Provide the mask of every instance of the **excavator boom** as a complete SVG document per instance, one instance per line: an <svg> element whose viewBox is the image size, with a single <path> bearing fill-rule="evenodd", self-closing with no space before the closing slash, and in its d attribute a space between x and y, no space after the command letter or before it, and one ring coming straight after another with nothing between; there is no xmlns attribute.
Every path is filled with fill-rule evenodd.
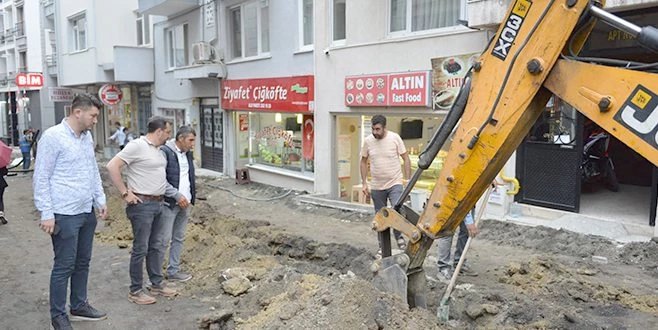
<svg viewBox="0 0 658 330"><path fill-rule="evenodd" d="M409 280L408 297L411 305L424 306L422 265L426 255L434 240L442 236L451 235L496 177L541 114L553 93L566 101L620 140L658 166L658 75L649 73L582 62L575 56L584 43L595 22L594 16L634 33L648 47L658 51L658 30L652 27L638 28L600 9L603 3L583 0L515 0L494 38L472 69L462 94L465 104L461 109L453 107L451 111L461 116L458 123L444 125L427 149L438 151L451 133L451 142L446 160L425 208L420 215L414 215L399 202L394 208L381 210L375 217L374 228L379 231L395 228L402 231L409 239L405 264ZM413 185L413 178L405 191L409 191Z"/></svg>

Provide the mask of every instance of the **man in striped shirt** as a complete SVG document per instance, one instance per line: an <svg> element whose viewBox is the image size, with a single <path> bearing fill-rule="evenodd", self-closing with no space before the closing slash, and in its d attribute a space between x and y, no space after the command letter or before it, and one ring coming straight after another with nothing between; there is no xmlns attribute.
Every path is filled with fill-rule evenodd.
<svg viewBox="0 0 658 330"><path fill-rule="evenodd" d="M386 206L389 200L392 206L397 202L403 191L403 176L400 164L400 156L404 164L404 173L407 179L411 174L411 165L408 153L401 138L397 133L387 130L386 125L386 117L382 115L374 115L371 120L372 134L365 139L361 150L360 173L364 193L371 196L374 204L375 212ZM399 231L393 230L399 249L406 249L406 242ZM370 161L371 187L367 183L368 163ZM380 248L377 257L381 257L381 236L380 239Z"/></svg>

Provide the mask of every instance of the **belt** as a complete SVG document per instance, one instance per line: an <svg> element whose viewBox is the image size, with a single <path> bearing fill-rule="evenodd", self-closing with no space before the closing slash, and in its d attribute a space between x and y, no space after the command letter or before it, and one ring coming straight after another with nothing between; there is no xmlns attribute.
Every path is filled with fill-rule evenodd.
<svg viewBox="0 0 658 330"><path fill-rule="evenodd" d="M148 195L136 193L134 193L134 195L143 200L147 200L156 201L160 202L163 201L164 197L163 195Z"/></svg>

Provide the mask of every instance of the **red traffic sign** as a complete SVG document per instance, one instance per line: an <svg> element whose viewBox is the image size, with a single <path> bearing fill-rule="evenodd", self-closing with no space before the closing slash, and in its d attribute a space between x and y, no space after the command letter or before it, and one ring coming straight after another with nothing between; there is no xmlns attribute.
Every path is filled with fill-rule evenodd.
<svg viewBox="0 0 658 330"><path fill-rule="evenodd" d="M98 93L100 98L102 102L108 105L115 105L119 103L122 99L122 92L120 88L116 85L112 84L105 84L100 88Z"/></svg>
<svg viewBox="0 0 658 330"><path fill-rule="evenodd" d="M15 78L15 82L17 87L43 87L44 78L42 74L38 73L18 73Z"/></svg>

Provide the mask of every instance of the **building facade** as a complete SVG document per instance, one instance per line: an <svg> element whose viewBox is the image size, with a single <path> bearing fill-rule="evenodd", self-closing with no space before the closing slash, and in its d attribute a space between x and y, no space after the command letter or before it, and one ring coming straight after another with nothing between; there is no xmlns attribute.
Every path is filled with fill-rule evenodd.
<svg viewBox="0 0 658 330"><path fill-rule="evenodd" d="M150 21L137 13L138 5L137 0L97 1L90 0L82 1L63 0L54 2L51 9L43 9L48 13L52 12L53 20L47 19L46 27L49 34L54 32L56 43L53 49L46 49L47 71L50 77L56 77L58 87L55 108L56 117L67 115L67 107L76 91L82 91L98 95L105 105L94 131L94 138L98 146L105 146L108 137L114 132L114 123L118 122L130 132L136 135L145 127L143 123L150 116L151 108L150 96L154 73L153 64L153 50L150 46Z"/></svg>

